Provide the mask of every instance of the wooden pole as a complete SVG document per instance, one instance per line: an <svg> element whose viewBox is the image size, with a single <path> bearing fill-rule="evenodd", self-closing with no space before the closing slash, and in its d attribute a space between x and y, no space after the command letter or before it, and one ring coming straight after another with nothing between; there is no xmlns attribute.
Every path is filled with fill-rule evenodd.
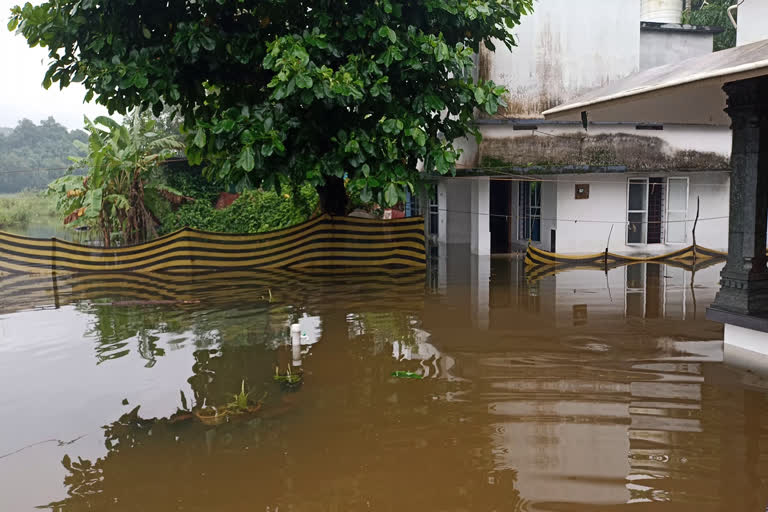
<svg viewBox="0 0 768 512"><path fill-rule="evenodd" d="M692 231L693 245L693 263L695 267L697 257L697 250L696 231L697 223L699 218L700 210L700 196L697 196L697 210L695 219Z"/></svg>
<svg viewBox="0 0 768 512"><path fill-rule="evenodd" d="M606 245L604 256L604 268L607 275L608 269L608 262L609 246L613 228L613 224L611 224L611 228L610 229L609 234Z"/></svg>

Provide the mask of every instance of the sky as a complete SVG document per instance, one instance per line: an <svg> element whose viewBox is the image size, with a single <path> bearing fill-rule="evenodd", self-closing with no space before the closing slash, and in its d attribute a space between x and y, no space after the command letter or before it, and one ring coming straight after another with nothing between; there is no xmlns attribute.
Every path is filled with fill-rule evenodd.
<svg viewBox="0 0 768 512"><path fill-rule="evenodd" d="M59 90L58 84L53 84L49 90L45 90L41 85L47 66L47 51L39 47L30 48L22 36L8 31L6 27L11 7L24 2L24 0L0 0L0 70L3 70L0 82L0 127L15 127L20 119L27 118L37 123L52 116L61 124L70 129L82 128L84 114L91 118L101 115L107 115L106 109L94 102L84 104L85 89L79 84L72 84L63 91Z"/></svg>

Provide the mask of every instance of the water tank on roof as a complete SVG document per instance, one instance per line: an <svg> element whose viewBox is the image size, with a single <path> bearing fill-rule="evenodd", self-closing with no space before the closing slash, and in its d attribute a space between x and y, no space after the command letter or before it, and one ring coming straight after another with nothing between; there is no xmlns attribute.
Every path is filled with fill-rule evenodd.
<svg viewBox="0 0 768 512"><path fill-rule="evenodd" d="M649 22L668 23L681 23L683 4L683 0L641 0L641 21Z"/></svg>

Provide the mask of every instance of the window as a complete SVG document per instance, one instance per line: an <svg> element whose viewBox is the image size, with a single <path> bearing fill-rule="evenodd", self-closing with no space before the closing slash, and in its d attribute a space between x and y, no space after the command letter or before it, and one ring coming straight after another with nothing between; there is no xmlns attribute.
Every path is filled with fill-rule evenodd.
<svg viewBox="0 0 768 512"><path fill-rule="evenodd" d="M686 221L688 201L688 178L632 178L628 180L627 209L627 230L626 239L628 244L684 243L686 239L687 227Z"/></svg>
<svg viewBox="0 0 768 512"><path fill-rule="evenodd" d="M518 238L521 240L530 240L534 242L541 242L541 182L519 182L519 215Z"/></svg>
<svg viewBox="0 0 768 512"><path fill-rule="evenodd" d="M438 235L439 225L439 207L437 187L438 186L434 185L428 188L429 206L428 212L429 216L429 234L436 236Z"/></svg>
<svg viewBox="0 0 768 512"><path fill-rule="evenodd" d="M628 191L627 244L646 244L648 207L648 180L644 178L642 179L629 179Z"/></svg>

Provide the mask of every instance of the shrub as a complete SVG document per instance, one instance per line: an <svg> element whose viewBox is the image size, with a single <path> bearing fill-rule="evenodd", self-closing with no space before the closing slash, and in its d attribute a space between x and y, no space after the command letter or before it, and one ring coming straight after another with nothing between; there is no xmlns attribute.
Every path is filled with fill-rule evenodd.
<svg viewBox="0 0 768 512"><path fill-rule="evenodd" d="M35 191L25 191L17 194L7 195L0 195L0 228L11 226L17 227L26 225L30 222L34 220L46 218L51 218L56 216L56 201L46 196L44 193Z"/></svg>
<svg viewBox="0 0 768 512"><path fill-rule="evenodd" d="M162 233L170 233L186 226L207 231L231 233L254 233L271 231L289 227L308 220L317 207L318 199L315 190L310 186L305 186L291 193L280 197L276 192L259 190L246 191L228 208L216 211L212 202L202 198L192 203L181 206L175 212L171 212L162 218Z"/></svg>

